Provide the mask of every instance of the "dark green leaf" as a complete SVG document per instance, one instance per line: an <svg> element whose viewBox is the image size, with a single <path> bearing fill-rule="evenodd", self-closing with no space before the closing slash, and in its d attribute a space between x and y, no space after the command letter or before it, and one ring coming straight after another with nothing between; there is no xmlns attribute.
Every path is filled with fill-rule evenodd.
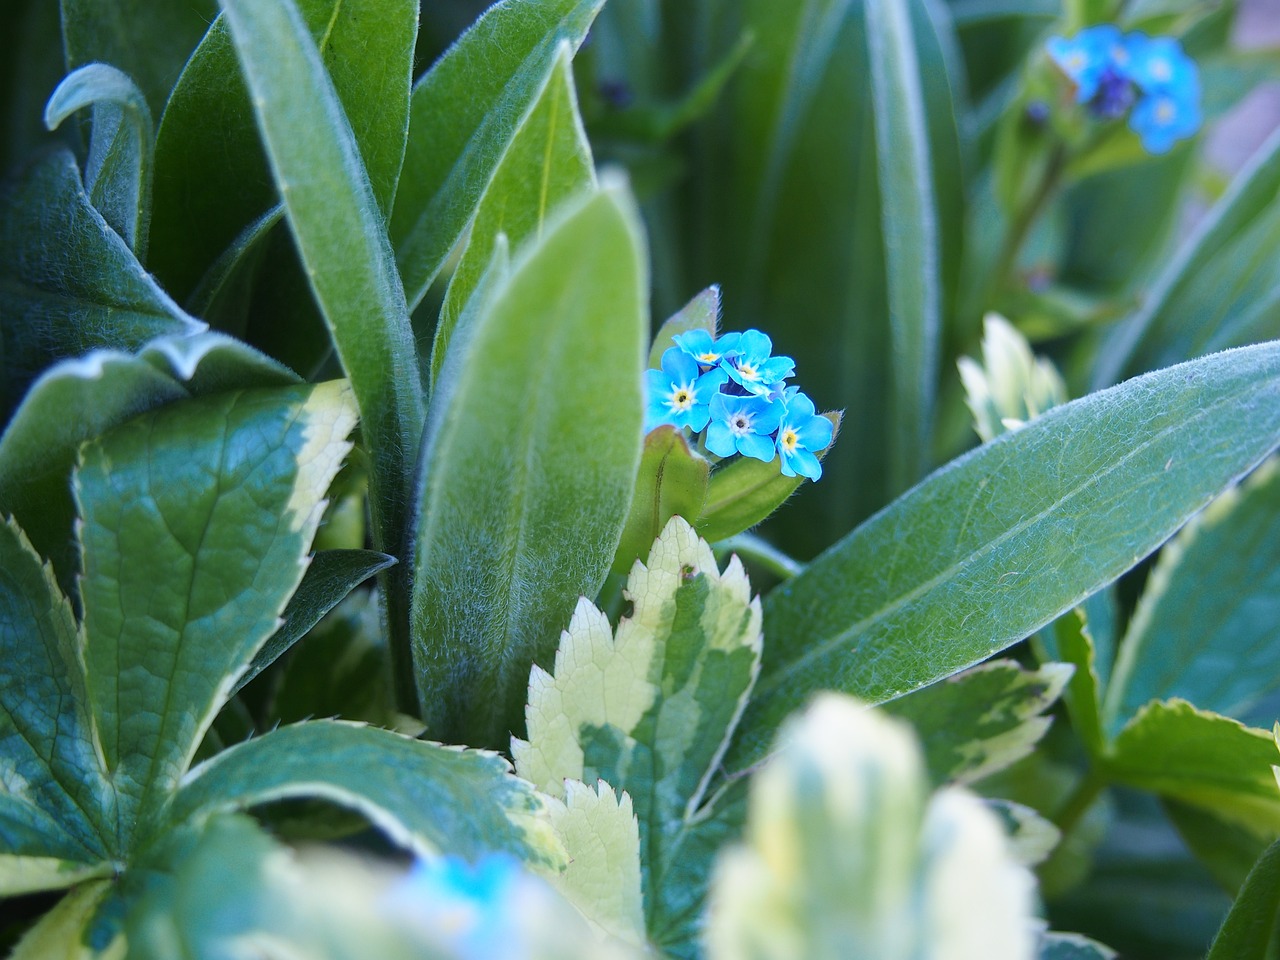
<svg viewBox="0 0 1280 960"><path fill-rule="evenodd" d="M476 211L478 203L527 112L540 97L564 42L576 51L604 0L543 0L537 4L506 0L494 6L468 30L414 88L404 177L389 227L410 306L417 306Z"/></svg>
<svg viewBox="0 0 1280 960"><path fill-rule="evenodd" d="M235 695L249 682L286 652L356 587L380 571L395 564L395 558L378 552L352 549L321 551L313 556L300 583L283 612L283 622L254 656L249 666L232 687L231 695Z"/></svg>
<svg viewBox="0 0 1280 960"><path fill-rule="evenodd" d="M1280 840L1265 851L1250 874L1213 942L1207 960L1265 960L1274 955L1270 949L1277 936L1280 918Z"/></svg>
<svg viewBox="0 0 1280 960"><path fill-rule="evenodd" d="M691 450L682 430L665 424L646 435L631 507L613 563L613 573L626 574L636 560L645 557L671 517L679 515L692 524L699 517L706 494L710 465L708 461Z"/></svg>
<svg viewBox="0 0 1280 960"><path fill-rule="evenodd" d="M595 596L609 569L631 500L641 449L641 392L647 284L643 237L626 190L616 183L581 200L516 259L509 276L487 297L483 311L451 345L437 387L423 450L414 578L414 654L421 702L433 737L494 745L519 728L528 671L532 662L547 662L579 595Z"/></svg>
<svg viewBox="0 0 1280 960"><path fill-rule="evenodd" d="M757 760L779 722L818 689L839 688L874 703L894 698L988 657L1040 628L1124 572L1280 443L1280 343L1225 352L1152 374L1052 410L1018 431L998 438L938 471L770 594L765 603L767 646L760 684L746 717L736 763Z"/></svg>
<svg viewBox="0 0 1280 960"><path fill-rule="evenodd" d="M1211 873L1222 889L1233 895L1239 891L1251 869L1272 838L1223 819L1210 810L1166 797L1162 802L1163 810L1188 848Z"/></svg>

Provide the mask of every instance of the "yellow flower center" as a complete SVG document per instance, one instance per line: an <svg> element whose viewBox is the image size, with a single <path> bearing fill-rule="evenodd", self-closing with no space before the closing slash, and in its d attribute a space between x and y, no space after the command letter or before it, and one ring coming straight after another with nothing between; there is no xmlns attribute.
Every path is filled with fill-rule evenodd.
<svg viewBox="0 0 1280 960"><path fill-rule="evenodd" d="M1172 101L1167 99L1162 99L1157 104L1155 108L1155 118L1158 123L1162 125L1169 125L1176 119L1176 108Z"/></svg>
<svg viewBox="0 0 1280 960"><path fill-rule="evenodd" d="M720 358L718 354L710 352L705 352L695 357L701 364L714 364L718 362Z"/></svg>
<svg viewBox="0 0 1280 960"><path fill-rule="evenodd" d="M794 452L798 444L798 436L794 429L788 427L783 430L779 440L781 446L789 453Z"/></svg>
<svg viewBox="0 0 1280 960"><path fill-rule="evenodd" d="M673 409L682 411L687 410L692 407L694 399L693 391L688 386L679 386L674 389L671 395L669 402Z"/></svg>

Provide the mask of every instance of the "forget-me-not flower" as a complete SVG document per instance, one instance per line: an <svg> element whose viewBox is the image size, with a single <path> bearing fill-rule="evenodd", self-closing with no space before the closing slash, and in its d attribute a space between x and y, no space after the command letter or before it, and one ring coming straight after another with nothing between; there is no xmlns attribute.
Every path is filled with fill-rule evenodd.
<svg viewBox="0 0 1280 960"><path fill-rule="evenodd" d="M1091 103L1107 87L1115 88L1117 77L1124 77L1130 55L1123 34L1114 26L1108 23L1084 29L1071 38L1055 36L1048 41L1046 49L1050 57L1076 86L1078 103ZM1114 96L1114 88L1109 92Z"/></svg>
<svg viewBox="0 0 1280 960"><path fill-rule="evenodd" d="M800 475L815 481L821 477L822 469L816 453L831 445L834 430L832 422L824 417L816 415L815 405L806 395L791 387L781 402L786 410L779 424L776 443L782 474L789 477Z"/></svg>
<svg viewBox="0 0 1280 960"><path fill-rule="evenodd" d="M1199 129L1202 121L1200 106L1201 91L1197 67L1173 37L1149 38L1136 47L1132 65L1132 75L1145 94L1130 115L1129 126L1139 135L1146 150L1154 154L1161 154L1170 150L1176 141L1190 137Z"/></svg>
<svg viewBox="0 0 1280 960"><path fill-rule="evenodd" d="M759 330L750 329L741 333L736 344L725 352L725 357L721 362L722 367L734 381L750 393L760 396L770 395L773 385L792 375L795 366L794 361L788 356L771 357L772 345L770 338Z"/></svg>
<svg viewBox="0 0 1280 960"><path fill-rule="evenodd" d="M673 337L673 342L704 367L714 367L719 365L729 351L736 349L740 335L736 333L729 333L715 339L709 331L697 329Z"/></svg>
<svg viewBox="0 0 1280 960"><path fill-rule="evenodd" d="M662 370L646 370L648 398L646 413L646 431L663 424L689 428L695 432L705 429L710 418L709 404L717 388L728 379L726 372L716 367L703 374L696 360L679 347L670 347L662 354Z"/></svg>
<svg viewBox="0 0 1280 960"><path fill-rule="evenodd" d="M778 427L786 406L780 401L771 401L763 397L751 395L742 396L717 393L711 399L710 408L711 421L705 436L706 448L718 456L725 457L738 453L766 462L772 461L775 453L775 445L771 436Z"/></svg>

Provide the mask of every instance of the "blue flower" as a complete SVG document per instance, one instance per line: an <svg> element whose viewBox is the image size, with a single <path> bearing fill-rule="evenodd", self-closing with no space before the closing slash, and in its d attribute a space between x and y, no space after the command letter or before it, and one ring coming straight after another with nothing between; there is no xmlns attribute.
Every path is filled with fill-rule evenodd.
<svg viewBox="0 0 1280 960"><path fill-rule="evenodd" d="M716 339L706 330L698 329L673 337L673 342L704 367L716 367L729 351L736 349L740 337L739 333L729 333Z"/></svg>
<svg viewBox="0 0 1280 960"><path fill-rule="evenodd" d="M831 444L833 436L833 423L826 418L816 415L815 406L807 396L792 388L782 403L786 409L778 428L776 445L779 456L782 474L789 477L800 475L815 481L821 477L822 469L816 454Z"/></svg>
<svg viewBox="0 0 1280 960"><path fill-rule="evenodd" d="M716 393L710 400L711 421L705 436L706 448L718 456L725 457L738 453L767 462L773 459L776 448L770 435L777 429L785 408L781 401L771 402L765 398L749 395L745 396Z"/></svg>
<svg viewBox="0 0 1280 960"><path fill-rule="evenodd" d="M1106 83L1109 95L1114 96L1118 78L1127 81L1127 63L1130 57L1123 35L1114 25L1104 24L1082 30L1070 39L1059 36L1052 37L1045 46L1049 56L1077 87L1077 102L1088 103L1092 102Z"/></svg>
<svg viewBox="0 0 1280 960"><path fill-rule="evenodd" d="M1181 99L1199 99L1199 86L1198 69L1194 61L1186 55L1177 39L1170 37L1149 38L1141 34L1132 34L1130 42L1132 58L1129 68L1130 77L1147 93L1167 93Z"/></svg>
<svg viewBox="0 0 1280 960"><path fill-rule="evenodd" d="M1194 61L1187 57L1178 41L1172 37L1145 38L1133 48L1132 76L1145 94L1129 118L1130 127L1139 135L1146 150L1155 154L1166 153L1176 141L1192 136L1200 127L1202 120L1200 105L1201 92L1198 69Z"/></svg>
<svg viewBox="0 0 1280 960"><path fill-rule="evenodd" d="M696 360L678 347L670 347L662 354L662 370L646 370L648 398L646 413L646 432L662 424L691 428L695 433L706 427L710 418L709 403L717 388L727 380L727 373L717 368L702 374Z"/></svg>
<svg viewBox="0 0 1280 960"><path fill-rule="evenodd" d="M1199 129L1202 119L1198 99L1182 99L1170 93L1153 93L1143 97L1130 115L1129 124L1132 130L1140 136L1144 148L1150 153L1161 154L1168 152L1176 141L1190 137Z"/></svg>
<svg viewBox="0 0 1280 960"><path fill-rule="evenodd" d="M735 382L752 394L766 397L771 391L772 385L781 381L792 374L795 365L791 358L783 356L771 357L772 344L769 337L758 330L750 329L740 334L737 343L731 348L727 348L721 366Z"/></svg>

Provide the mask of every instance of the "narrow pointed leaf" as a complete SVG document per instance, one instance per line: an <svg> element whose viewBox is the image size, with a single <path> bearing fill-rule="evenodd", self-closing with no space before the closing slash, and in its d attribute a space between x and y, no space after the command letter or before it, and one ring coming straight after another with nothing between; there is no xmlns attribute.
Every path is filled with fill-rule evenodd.
<svg viewBox="0 0 1280 960"><path fill-rule="evenodd" d="M682 430L665 424L646 435L632 504L613 563L613 573L627 574L635 560L645 556L672 517L679 516L692 524L700 516L706 494L710 468L709 462L691 450Z"/></svg>
<svg viewBox="0 0 1280 960"><path fill-rule="evenodd" d="M667 319L655 335L650 349L648 366L653 369L661 369L661 357L666 350L675 345L673 337L696 330L702 330L712 335L716 334L721 312L719 287L713 285L697 295L680 310Z"/></svg>
<svg viewBox="0 0 1280 960"><path fill-rule="evenodd" d="M276 627L280 613L302 577L326 491L350 446L346 439L355 423L354 403L344 382L228 393L169 406L134 419L82 447L75 492L81 509L84 568L82 591L90 697L107 767L120 795L119 834L123 845L174 789L235 680Z"/></svg>
<svg viewBox="0 0 1280 960"><path fill-rule="evenodd" d="M1102 689L1097 667L1095 648L1091 627L1083 606L1068 612L1058 619L1046 633L1044 640L1050 659L1071 664L1076 667L1063 696L1074 729L1090 752L1097 756L1105 749L1106 739L1102 726Z"/></svg>
<svg viewBox="0 0 1280 960"><path fill-rule="evenodd" d="M567 622L579 595L595 596L609 569L631 499L641 448L641 374L647 307L643 239L633 206L621 187L615 185L580 200L517 259L508 278L487 299L482 315L468 325L465 345L454 338L437 385L423 455L417 529L413 612L414 658L421 702L433 737L495 745L519 727L529 666L551 660L557 633Z"/></svg>
<svg viewBox="0 0 1280 960"><path fill-rule="evenodd" d="M77 70L64 79L50 99L45 112L45 124L53 130L77 110L93 106L92 132L84 180L91 201L107 222L140 258L145 258L150 211L152 164L154 133L151 114L143 95L126 74L106 64L91 64Z"/></svg>
<svg viewBox="0 0 1280 960"><path fill-rule="evenodd" d="M111 883L107 880L83 883L61 900L28 931L9 954L9 960L93 960L103 954L87 945L88 932L99 906L111 890Z"/></svg>
<svg viewBox="0 0 1280 960"><path fill-rule="evenodd" d="M350 807L364 815L396 841L418 852L454 853L472 860L487 851L504 850L527 862L558 870L565 862L543 803L530 785L510 774L510 766L499 755L420 741L388 731L343 722L315 721L280 728L231 748L191 771L174 801L170 817L178 823L285 798L318 797Z"/></svg>
<svg viewBox="0 0 1280 960"><path fill-rule="evenodd" d="M0 854L0 897L16 896L30 893L54 891L76 886L90 879L111 877L115 867L107 861L90 864L48 857L34 857Z"/></svg>
<svg viewBox="0 0 1280 960"><path fill-rule="evenodd" d="M1280 443L1280 343L1225 352L1145 376L1054 409L1015 433L1005 435L939 470L770 594L765 605L767 645L762 675L733 762L743 764L759 759L779 721L816 691L827 687L849 691L881 703L978 662L1030 634L1124 572L1171 535L1227 485L1251 469Z"/></svg>
<svg viewBox="0 0 1280 960"><path fill-rule="evenodd" d="M527 112L542 94L564 41L576 51L604 0L547 0L534 4L505 0L488 10L450 49L414 87L403 180L389 227L410 306L417 306L471 219L484 191Z"/></svg>
<svg viewBox="0 0 1280 960"><path fill-rule="evenodd" d="M1206 960L1264 960L1271 955L1270 947L1280 924L1280 841L1276 841L1264 852L1247 878L1211 947Z"/></svg>

